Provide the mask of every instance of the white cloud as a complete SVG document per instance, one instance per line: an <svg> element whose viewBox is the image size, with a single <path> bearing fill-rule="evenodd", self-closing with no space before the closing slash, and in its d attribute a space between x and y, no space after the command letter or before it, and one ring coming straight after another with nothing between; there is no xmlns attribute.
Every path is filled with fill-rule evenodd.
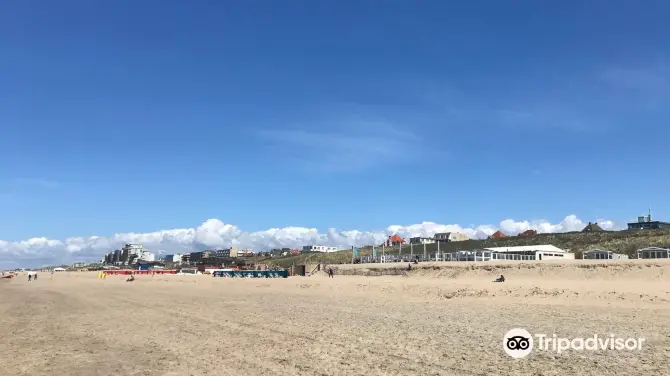
<svg viewBox="0 0 670 376"><path fill-rule="evenodd" d="M16 242L0 241L0 268L27 267L82 261L97 261L107 252L121 247L126 243L141 243L148 249L157 253L186 252L218 247L230 247L249 248L256 251L285 247L299 247L310 244L337 246L345 248L355 245L359 246L380 243L388 236L397 233L404 237L424 236L431 237L437 232L464 232L472 238L484 238L498 230L511 234L517 234L529 229L534 229L541 233L550 233L580 231L586 224L574 215L569 215L559 223L553 224L545 220L526 221L504 220L498 225L484 225L464 227L456 224L448 225L426 222L410 225L392 225L384 230L372 231L351 230L342 232L332 228L323 233L314 228L295 227L277 228L254 232L246 232L233 225L224 223L218 219L209 219L196 228L164 230L148 233L119 233L109 236L72 237L64 240L55 240L44 238L35 238ZM607 220L598 220L599 225L605 230L619 229L614 222Z"/></svg>

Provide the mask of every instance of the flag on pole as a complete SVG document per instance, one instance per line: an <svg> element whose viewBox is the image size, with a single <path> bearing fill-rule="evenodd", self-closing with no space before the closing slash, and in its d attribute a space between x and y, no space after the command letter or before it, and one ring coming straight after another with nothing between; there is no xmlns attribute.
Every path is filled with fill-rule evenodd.
<svg viewBox="0 0 670 376"><path fill-rule="evenodd" d="M354 247L353 250L353 255L354 257L358 257L358 248Z"/></svg>
<svg viewBox="0 0 670 376"><path fill-rule="evenodd" d="M373 245L372 250L372 254L373 258L376 258L377 256L377 252L375 247Z"/></svg>

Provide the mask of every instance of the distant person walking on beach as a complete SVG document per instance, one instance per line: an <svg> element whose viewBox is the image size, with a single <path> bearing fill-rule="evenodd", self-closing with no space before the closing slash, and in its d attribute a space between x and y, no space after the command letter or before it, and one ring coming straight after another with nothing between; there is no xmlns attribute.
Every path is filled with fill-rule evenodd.
<svg viewBox="0 0 670 376"><path fill-rule="evenodd" d="M37 279L37 272L35 272L33 276L33 281L36 281Z"/></svg>
<svg viewBox="0 0 670 376"><path fill-rule="evenodd" d="M329 278L334 278L334 274L332 268L328 268L328 274Z"/></svg>
<svg viewBox="0 0 670 376"><path fill-rule="evenodd" d="M31 281L32 277L32 273L29 273L28 275L29 279L27 280Z"/></svg>

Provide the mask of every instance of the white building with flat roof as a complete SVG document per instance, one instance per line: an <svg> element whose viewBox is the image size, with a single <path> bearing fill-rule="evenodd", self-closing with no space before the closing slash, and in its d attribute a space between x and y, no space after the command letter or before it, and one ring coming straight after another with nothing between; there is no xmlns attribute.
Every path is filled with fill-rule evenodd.
<svg viewBox="0 0 670 376"><path fill-rule="evenodd" d="M322 246L316 245L306 245L308 246L303 246L302 251L305 252L334 252L339 251L337 247Z"/></svg>
<svg viewBox="0 0 670 376"><path fill-rule="evenodd" d="M146 250L143 250L140 254L138 260L138 261L153 262L155 261L155 254L152 253Z"/></svg>
<svg viewBox="0 0 670 376"><path fill-rule="evenodd" d="M480 249L438 253L434 256L436 261L483 261L506 260L528 261L535 260L556 260L575 259L575 254L551 245L534 245L532 246L495 247Z"/></svg>
<svg viewBox="0 0 670 376"><path fill-rule="evenodd" d="M412 237L409 240L411 245L412 244L433 244L436 242L435 238L423 237Z"/></svg>
<svg viewBox="0 0 670 376"><path fill-rule="evenodd" d="M464 241L469 240L469 238L466 234L458 232L446 232L444 233L436 233L434 236L435 241L440 242L451 242Z"/></svg>
<svg viewBox="0 0 670 376"><path fill-rule="evenodd" d="M615 253L611 251L600 249L593 249L583 253L583 259L600 260L620 260L629 259L629 255Z"/></svg>
<svg viewBox="0 0 670 376"><path fill-rule="evenodd" d="M575 259L575 254L551 245L532 245L530 246L496 247L486 248L484 249L494 252L493 258L500 260L552 260ZM521 256L525 256L529 258L519 257Z"/></svg>

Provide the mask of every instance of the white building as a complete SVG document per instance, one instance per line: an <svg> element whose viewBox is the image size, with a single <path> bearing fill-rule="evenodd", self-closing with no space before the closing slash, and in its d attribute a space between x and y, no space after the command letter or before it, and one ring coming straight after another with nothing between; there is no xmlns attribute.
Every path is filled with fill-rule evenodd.
<svg viewBox="0 0 670 376"><path fill-rule="evenodd" d="M308 246L303 246L302 251L305 252L334 252L338 251L338 248L336 247L321 246L315 245L306 245Z"/></svg>
<svg viewBox="0 0 670 376"><path fill-rule="evenodd" d="M624 254L618 254L611 251L600 249L593 249L583 253L583 259L594 259L601 260L599 259L612 260L618 260L629 259L629 256Z"/></svg>
<svg viewBox="0 0 670 376"><path fill-rule="evenodd" d="M436 261L479 261L510 260L526 261L535 260L554 260L575 259L575 254L551 245L536 245L532 246L496 247L481 249L438 253L434 256Z"/></svg>
<svg viewBox="0 0 670 376"><path fill-rule="evenodd" d="M637 250L637 258L642 259L653 259L666 258L670 258L670 249L655 247L648 247L641 249Z"/></svg>
<svg viewBox="0 0 670 376"><path fill-rule="evenodd" d="M150 252L145 249L141 249L137 255L136 263L142 261L146 261L151 262L156 261L156 255Z"/></svg>
<svg viewBox="0 0 670 376"><path fill-rule="evenodd" d="M434 236L435 241L442 242L451 242L464 241L469 240L469 238L466 234L458 232L447 232L445 233L436 233Z"/></svg>
<svg viewBox="0 0 670 376"><path fill-rule="evenodd" d="M464 251L446 252L438 253L434 256L436 261L492 261L494 252L486 250L478 250L470 250Z"/></svg>
<svg viewBox="0 0 670 376"><path fill-rule="evenodd" d="M496 260L554 260L575 259L575 254L551 245L533 245L531 246L497 247L487 248L484 249L493 252L492 258Z"/></svg>
<svg viewBox="0 0 670 376"><path fill-rule="evenodd" d="M410 239L410 244L433 244L436 242L435 238L419 237L413 237L411 238Z"/></svg>
<svg viewBox="0 0 670 376"><path fill-rule="evenodd" d="M123 248L119 250L120 254L118 262L123 265L127 265L136 264L144 250L142 244L125 244Z"/></svg>
<svg viewBox="0 0 670 376"><path fill-rule="evenodd" d="M155 254L152 253L146 250L143 250L140 254L138 260L138 261L153 262L155 261Z"/></svg>
<svg viewBox="0 0 670 376"><path fill-rule="evenodd" d="M139 244L125 244L123 248L120 251L120 264L127 265L137 264L139 261L146 262L151 262L155 261L155 255L143 248L143 245Z"/></svg>

